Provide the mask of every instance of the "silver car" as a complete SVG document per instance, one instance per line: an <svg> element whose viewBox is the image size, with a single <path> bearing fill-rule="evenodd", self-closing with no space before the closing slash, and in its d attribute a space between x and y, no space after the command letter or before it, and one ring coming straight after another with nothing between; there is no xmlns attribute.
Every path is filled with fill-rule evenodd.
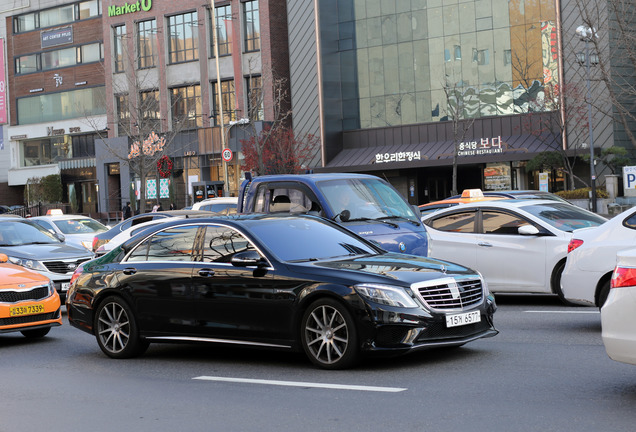
<svg viewBox="0 0 636 432"><path fill-rule="evenodd" d="M109 227L94 219L87 216L77 215L48 215L29 218L52 233L62 235L65 243L72 246L82 247L92 251L92 243L95 235L109 230Z"/></svg>
<svg viewBox="0 0 636 432"><path fill-rule="evenodd" d="M53 281L63 303L64 302L72 274L79 264L91 259L94 255L84 247L76 247L65 244L61 239L60 235L56 236L29 219L17 218L0 218L0 252L8 256L10 262L36 271L48 277Z"/></svg>

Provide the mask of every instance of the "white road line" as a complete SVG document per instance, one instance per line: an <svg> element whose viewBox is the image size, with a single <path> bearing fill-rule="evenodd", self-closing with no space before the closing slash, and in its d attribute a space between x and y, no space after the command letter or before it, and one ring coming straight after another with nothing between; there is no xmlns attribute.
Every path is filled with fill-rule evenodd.
<svg viewBox="0 0 636 432"><path fill-rule="evenodd" d="M192 379L196 380L201 380L227 382L246 383L253 384L274 385L281 386L319 388L342 390L367 391L376 392L384 392L395 393L404 391L408 388L383 387L367 386L350 385L330 384L305 382L283 381L271 380L253 379L206 376L200 376Z"/></svg>
<svg viewBox="0 0 636 432"><path fill-rule="evenodd" d="M526 313L541 313L562 314L598 314L601 312L597 310L595 312L594 310L590 311L548 311L536 310L527 310Z"/></svg>

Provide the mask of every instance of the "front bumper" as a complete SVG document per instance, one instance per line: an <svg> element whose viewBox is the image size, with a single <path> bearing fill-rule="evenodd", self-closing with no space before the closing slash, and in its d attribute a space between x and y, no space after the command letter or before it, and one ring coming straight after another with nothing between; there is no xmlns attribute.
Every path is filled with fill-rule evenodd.
<svg viewBox="0 0 636 432"><path fill-rule="evenodd" d="M468 310L436 311L428 312L424 310L414 313L399 313L394 310L390 311L383 307L372 308L370 322L366 329L362 350L370 353L399 354L430 348L460 346L477 339L496 336L498 332L494 326L493 316L497 308L493 297L489 296L479 305ZM480 311L480 321L473 323L449 328L446 323L446 316L473 311Z"/></svg>

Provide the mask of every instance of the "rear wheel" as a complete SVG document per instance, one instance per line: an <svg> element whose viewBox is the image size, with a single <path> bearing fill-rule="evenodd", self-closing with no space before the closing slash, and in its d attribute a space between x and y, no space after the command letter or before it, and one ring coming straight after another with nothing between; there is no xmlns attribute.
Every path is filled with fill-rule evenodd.
<svg viewBox="0 0 636 432"><path fill-rule="evenodd" d="M301 335L303 348L308 357L315 365L327 369L342 369L354 365L358 359L357 335L354 321L346 308L336 300L325 298L312 303L304 314L301 325Z"/></svg>
<svg viewBox="0 0 636 432"><path fill-rule="evenodd" d="M28 330L21 331L21 332L26 338L33 339L41 338L45 336L49 333L50 329L50 327L45 328Z"/></svg>
<svg viewBox="0 0 636 432"><path fill-rule="evenodd" d="M604 304L606 301L610 291L610 287L611 279L609 279L604 282L599 291L598 298L598 307L601 308Z"/></svg>
<svg viewBox="0 0 636 432"><path fill-rule="evenodd" d="M148 347L148 343L140 339L138 328L131 309L123 299L113 296L105 299L97 308L94 328L98 344L104 353L111 358L129 358L137 356L143 353Z"/></svg>

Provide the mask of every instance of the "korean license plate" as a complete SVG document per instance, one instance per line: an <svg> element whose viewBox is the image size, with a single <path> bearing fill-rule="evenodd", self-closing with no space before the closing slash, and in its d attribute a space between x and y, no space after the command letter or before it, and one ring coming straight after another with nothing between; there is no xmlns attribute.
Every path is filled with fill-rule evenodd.
<svg viewBox="0 0 636 432"><path fill-rule="evenodd" d="M44 312L44 306L41 304L33 304L35 305L18 306L9 308L9 312L11 317L16 316L30 315Z"/></svg>
<svg viewBox="0 0 636 432"><path fill-rule="evenodd" d="M447 327L453 327L471 324L481 321L481 316L480 311L474 311L470 312L461 314L449 315L446 316L446 323Z"/></svg>
<svg viewBox="0 0 636 432"><path fill-rule="evenodd" d="M63 292L68 291L68 290L70 287L70 283L66 282L68 283L61 283L61 291Z"/></svg>

